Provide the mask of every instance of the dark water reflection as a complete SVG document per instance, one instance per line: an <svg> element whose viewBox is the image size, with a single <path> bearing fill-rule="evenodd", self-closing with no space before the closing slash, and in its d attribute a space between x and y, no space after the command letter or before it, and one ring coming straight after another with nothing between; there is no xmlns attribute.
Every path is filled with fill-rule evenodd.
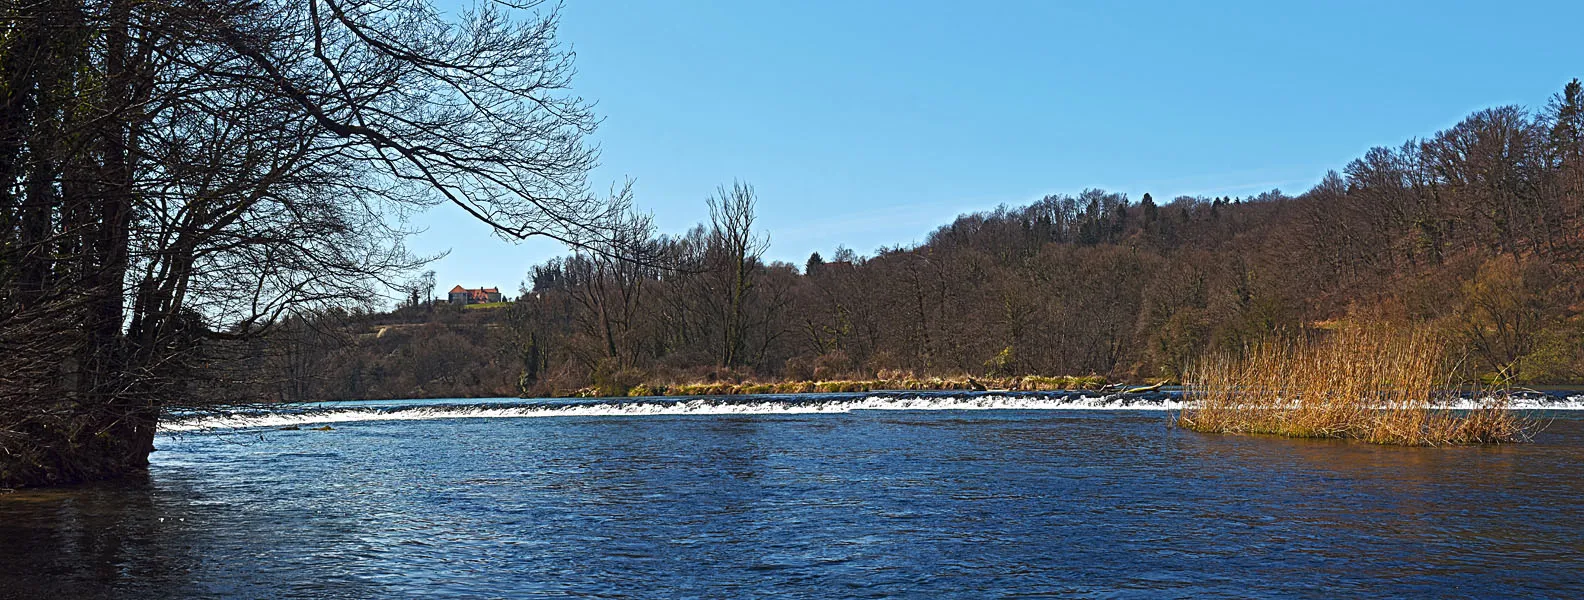
<svg viewBox="0 0 1584 600"><path fill-rule="evenodd" d="M0 496L0 597L412 597L633 596L656 597L1000 597L1021 595L1215 597L1579 597L1584 594L1584 422L1565 412L1532 445L1414 450L1335 442L1202 435L1168 429L1162 412L863 412L833 415L488 419L338 424L336 431L274 431L165 437L146 481Z"/></svg>

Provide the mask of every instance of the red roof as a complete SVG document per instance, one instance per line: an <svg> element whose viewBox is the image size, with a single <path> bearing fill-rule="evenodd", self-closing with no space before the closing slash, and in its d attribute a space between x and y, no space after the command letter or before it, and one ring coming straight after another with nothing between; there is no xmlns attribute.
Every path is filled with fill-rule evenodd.
<svg viewBox="0 0 1584 600"><path fill-rule="evenodd" d="M452 294L464 294L468 296L470 302L488 302L490 299L489 294L499 295L498 288L490 288L468 289L458 285L449 292Z"/></svg>

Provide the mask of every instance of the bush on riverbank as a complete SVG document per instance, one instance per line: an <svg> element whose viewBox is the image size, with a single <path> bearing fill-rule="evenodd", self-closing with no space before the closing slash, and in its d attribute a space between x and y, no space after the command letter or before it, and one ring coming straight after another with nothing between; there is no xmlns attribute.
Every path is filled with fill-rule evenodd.
<svg viewBox="0 0 1584 600"><path fill-rule="evenodd" d="M1240 356L1219 355L1204 360L1185 378L1184 407L1177 419L1178 426L1201 432L1271 434L1293 437L1360 439L1374 443L1419 446L1527 441L1533 423L1508 409L1509 394L1496 389L1479 389L1468 395L1455 384L1453 363L1448 360L1445 338L1427 329L1401 329L1375 324L1358 324L1345 326L1322 339L1278 341L1257 345ZM1476 398L1476 405L1468 410L1453 410L1463 397Z"/></svg>

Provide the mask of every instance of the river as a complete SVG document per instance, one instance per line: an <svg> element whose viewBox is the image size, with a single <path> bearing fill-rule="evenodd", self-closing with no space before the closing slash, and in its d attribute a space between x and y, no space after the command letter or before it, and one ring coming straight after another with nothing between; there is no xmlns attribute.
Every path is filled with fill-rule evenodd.
<svg viewBox="0 0 1584 600"><path fill-rule="evenodd" d="M1123 403L1058 395L905 394L630 402L406 401L321 405L257 413L194 415L165 423L147 477L110 484L0 494L0 598L757 597L1444 597L1584 597L1584 411L1530 411L1548 425L1530 444L1486 447L1400 448L1349 442L1199 434L1173 429L1160 402Z"/></svg>

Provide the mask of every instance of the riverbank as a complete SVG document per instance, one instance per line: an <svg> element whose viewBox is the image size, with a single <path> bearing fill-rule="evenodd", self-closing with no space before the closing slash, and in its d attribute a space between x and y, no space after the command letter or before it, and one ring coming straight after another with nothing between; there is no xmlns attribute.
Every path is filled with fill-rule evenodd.
<svg viewBox="0 0 1584 600"><path fill-rule="evenodd" d="M1104 376L1029 376L1015 377L908 377L863 379L783 381L775 382L753 381L731 382L724 381L668 382L650 382L627 385L613 383L591 386L556 395L560 397L667 397L823 393L855 393L881 391L1003 391L1024 392L1081 390L1104 391L1122 391L1135 388L1157 389L1160 384L1135 386L1108 382Z"/></svg>

